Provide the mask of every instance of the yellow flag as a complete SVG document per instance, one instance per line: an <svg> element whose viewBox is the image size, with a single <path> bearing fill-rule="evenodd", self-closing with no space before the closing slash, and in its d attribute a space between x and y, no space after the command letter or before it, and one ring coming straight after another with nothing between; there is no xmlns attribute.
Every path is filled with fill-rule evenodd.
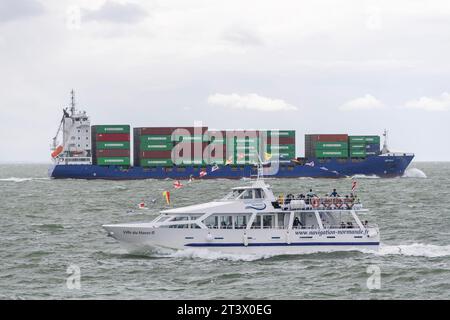
<svg viewBox="0 0 450 320"><path fill-rule="evenodd" d="M265 159L266 161L271 159L272 158L272 154L265 152Z"/></svg>
<svg viewBox="0 0 450 320"><path fill-rule="evenodd" d="M168 191L164 191L163 194L164 198L165 196L166 202L169 206L170 204L170 192Z"/></svg>

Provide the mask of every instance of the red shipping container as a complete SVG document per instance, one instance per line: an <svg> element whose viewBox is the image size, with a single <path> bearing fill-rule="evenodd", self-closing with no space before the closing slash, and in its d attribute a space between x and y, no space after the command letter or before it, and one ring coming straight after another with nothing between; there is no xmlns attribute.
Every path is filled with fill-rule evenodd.
<svg viewBox="0 0 450 320"><path fill-rule="evenodd" d="M171 135L178 129L182 129L187 131L192 135L199 133L200 134L204 134L208 129L208 127L200 127L196 128L192 127L145 127L143 128L138 128L138 134L143 135ZM183 135L183 132L178 133Z"/></svg>
<svg viewBox="0 0 450 320"><path fill-rule="evenodd" d="M292 145L296 143L295 141L295 137L279 137L278 140L278 144L281 145ZM273 138L269 137L267 139L267 144L272 144L272 139ZM276 140L274 137L274 144Z"/></svg>
<svg viewBox="0 0 450 320"><path fill-rule="evenodd" d="M130 134L111 134L107 133L109 134L97 134L96 137L96 141L119 142L128 141L130 141Z"/></svg>
<svg viewBox="0 0 450 320"><path fill-rule="evenodd" d="M245 137L252 138L257 138L259 135L259 131L257 130L230 130L226 131L226 138L229 139L236 137L241 139L242 138L247 138Z"/></svg>
<svg viewBox="0 0 450 320"><path fill-rule="evenodd" d="M348 142L348 135L346 134L321 134L317 135L312 135L312 137L311 141L316 142Z"/></svg>
<svg viewBox="0 0 450 320"><path fill-rule="evenodd" d="M172 151L170 150L166 150L162 151L156 150L158 151L141 151L139 154L140 158L143 159L170 159L172 154Z"/></svg>
<svg viewBox="0 0 450 320"><path fill-rule="evenodd" d="M111 149L107 150L97 150L96 154L98 158L103 157L130 157L130 150L116 149Z"/></svg>
<svg viewBox="0 0 450 320"><path fill-rule="evenodd" d="M175 144L174 149L177 156L183 157L185 153L189 153L190 151L191 157L192 158L201 158L205 149L208 147L209 143L207 142L201 142L203 143L198 142L190 143L189 142L183 143L184 142ZM194 156L194 153L200 151L201 153Z"/></svg>

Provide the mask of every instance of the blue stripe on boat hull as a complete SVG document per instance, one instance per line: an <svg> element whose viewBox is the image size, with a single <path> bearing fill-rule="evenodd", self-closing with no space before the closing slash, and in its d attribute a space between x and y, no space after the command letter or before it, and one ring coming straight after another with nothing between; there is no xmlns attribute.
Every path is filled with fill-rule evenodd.
<svg viewBox="0 0 450 320"><path fill-rule="evenodd" d="M378 246L380 242L303 242L305 243L299 242L301 243L293 243L289 244L285 243L249 243L248 246L271 246L269 247L278 246L364 246ZM242 243L190 243L185 245L191 247L239 247L246 246Z"/></svg>

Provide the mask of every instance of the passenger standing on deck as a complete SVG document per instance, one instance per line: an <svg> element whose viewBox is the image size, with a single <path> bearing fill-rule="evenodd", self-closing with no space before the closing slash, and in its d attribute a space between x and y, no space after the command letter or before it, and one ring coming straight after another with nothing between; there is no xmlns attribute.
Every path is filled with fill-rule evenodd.
<svg viewBox="0 0 450 320"><path fill-rule="evenodd" d="M317 195L312 191L314 190L310 189L306 196L307 198L307 199L306 203L309 204L310 204L311 200L311 198L315 197Z"/></svg>
<svg viewBox="0 0 450 320"><path fill-rule="evenodd" d="M339 195L336 190L337 189L333 189L333 192L329 195L332 197L339 197Z"/></svg>

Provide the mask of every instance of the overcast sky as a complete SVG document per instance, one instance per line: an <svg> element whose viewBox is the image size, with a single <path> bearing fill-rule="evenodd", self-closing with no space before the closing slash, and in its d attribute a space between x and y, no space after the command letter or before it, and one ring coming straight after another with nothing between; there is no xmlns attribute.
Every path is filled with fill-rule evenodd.
<svg viewBox="0 0 450 320"><path fill-rule="evenodd" d="M385 127L390 131L390 149L414 152L417 160L450 160L450 2L445 0L347 1L253 1L171 0L149 1L89 0L80 1L42 0L0 0L0 162L47 162L50 156L49 145L60 121L62 107L68 104L70 89L75 89L79 106L88 112L94 124L126 123L135 126L165 126L192 125L194 121L201 121L211 128L266 128L295 129L297 133L297 154L304 155L304 133L381 134Z"/></svg>

